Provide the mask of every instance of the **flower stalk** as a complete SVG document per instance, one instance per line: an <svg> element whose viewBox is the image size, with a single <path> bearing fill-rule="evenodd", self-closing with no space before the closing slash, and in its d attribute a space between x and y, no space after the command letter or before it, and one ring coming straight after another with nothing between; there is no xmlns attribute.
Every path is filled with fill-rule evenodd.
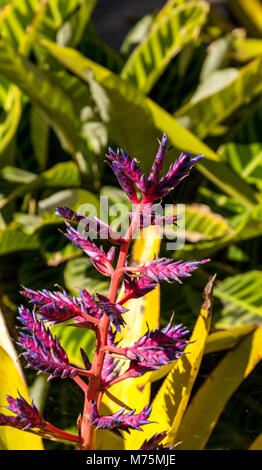
<svg viewBox="0 0 262 470"><path fill-rule="evenodd" d="M46 438L75 442L79 450L95 450L96 429L108 429L119 436L150 423L149 418L151 410L149 405L138 413L128 407L123 408L110 416L99 416L99 410L104 392L120 405L118 399L106 391L113 385L128 378L135 378L178 359L183 353L188 342L185 337L190 332L181 325L172 325L172 318L166 328L149 331L132 345L127 347L119 347L115 340L116 332L124 334L126 323L124 317L127 310L124 306L127 300L139 298L151 291L162 281L173 282L181 282L180 278L190 276L193 270L210 260L194 261L175 261L164 258L154 259L141 266L128 266L127 260L133 235L143 226L156 225L162 223L176 223L177 217L165 218L152 215L151 210L154 201L165 196L187 176L193 166L203 155L190 159L190 154L183 153L164 177L160 178L167 150L167 135L164 133L149 176L144 175L138 165L137 161L121 150L120 154L109 149L108 161L120 185L134 206L126 234L122 237L114 232L101 220L75 213L65 206L56 208L56 214L65 219L66 229L65 236L89 257L95 269L105 276L110 277L110 284L107 297L99 293L91 294L87 290L80 291L79 296L71 298L66 291L61 292L37 291L26 288L21 292L33 306L33 312L21 305L19 309L19 319L23 325L18 344L24 351L23 355L30 367L36 369L38 373L49 374L48 381L57 377L73 380L81 389L84 395L83 413L78 419L78 436L67 433L44 421L34 404L30 405L23 398L15 399L8 397L11 409L17 416L13 417L0 414L0 425L10 425L36 433ZM81 350L84 368L77 368L72 365L65 351L46 325L64 322L71 319L70 326L94 330L96 343L92 364L84 350ZM87 237L84 228L93 230L97 227L97 233L104 236L108 229L108 240L112 246L107 253ZM164 448L162 442L167 433L163 432L144 442L142 449L151 449ZM130 362L127 369L123 374L119 365L120 358ZM125 292L122 299L117 302L120 285L123 280ZM68 221L79 225L75 229Z"/></svg>

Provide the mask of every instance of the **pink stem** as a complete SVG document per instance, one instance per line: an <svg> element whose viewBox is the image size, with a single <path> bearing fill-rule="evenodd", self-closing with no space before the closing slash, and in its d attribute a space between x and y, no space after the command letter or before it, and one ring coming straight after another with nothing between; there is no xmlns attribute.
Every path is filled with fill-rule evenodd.
<svg viewBox="0 0 262 470"><path fill-rule="evenodd" d="M64 439L72 442L81 443L82 441L82 440L79 436L68 433L58 428L47 422L45 422L45 426L44 429L45 431L49 431L53 434L59 436Z"/></svg>

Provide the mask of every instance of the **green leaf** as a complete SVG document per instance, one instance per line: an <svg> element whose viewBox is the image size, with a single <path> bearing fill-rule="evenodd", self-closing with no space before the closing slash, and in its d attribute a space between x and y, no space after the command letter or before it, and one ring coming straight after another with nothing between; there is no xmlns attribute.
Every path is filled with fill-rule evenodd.
<svg viewBox="0 0 262 470"><path fill-rule="evenodd" d="M226 162L239 174L248 182L252 184L256 184L259 189L262 190L262 185L261 181L262 177L262 141L259 122L260 124L262 117L262 106L258 105L255 110L245 119L241 123L231 137L231 139L220 147L218 151L224 161Z"/></svg>
<svg viewBox="0 0 262 470"><path fill-rule="evenodd" d="M153 16L152 14L148 14L138 21L133 28L131 28L125 38L121 46L121 53L126 56L130 55L130 54L134 48L144 40L149 31L153 21Z"/></svg>
<svg viewBox="0 0 262 470"><path fill-rule="evenodd" d="M257 324L262 324L262 272L254 270L246 273L227 278L216 287L213 295L221 300L223 307L221 314L221 318L218 320L217 327L225 328L242 325Z"/></svg>
<svg viewBox="0 0 262 470"><path fill-rule="evenodd" d="M238 198L245 207L252 207L257 201L258 196L242 179L222 163L218 155L190 132L177 123L173 117L150 99L145 97L131 84L119 78L109 70L93 62L72 49L60 47L47 40L41 42L53 56L83 80L86 81L86 72L90 69L94 71L95 79L107 90L107 94L110 101L111 113L110 129L117 143L128 152L139 157L143 166L147 171L151 163L147 156L156 151L154 144L156 135L154 126L162 132L166 131L172 144L176 149L185 150L185 141L188 151L195 153L203 153L206 157L197 165L201 172L227 193ZM168 155L166 164L171 163ZM136 131L139 125L139 132Z"/></svg>
<svg viewBox="0 0 262 470"><path fill-rule="evenodd" d="M80 124L74 110L73 104L69 96L64 93L61 88L53 84L51 80L37 69L36 66L31 63L5 42L0 39L0 73L13 82L36 104L41 107L50 121L53 127L63 138L70 152L74 155L79 147L79 138L78 134L80 129Z"/></svg>
<svg viewBox="0 0 262 470"><path fill-rule="evenodd" d="M85 57L77 51L70 48L61 47L49 41L44 40L42 43L54 57L84 81L87 82L90 76L90 69L94 72L96 81L102 85L106 92L110 105L110 118L108 125L113 138L119 145L131 154L137 154L141 160L145 161L149 153L154 153L155 149L156 135L151 117L144 100L144 95L137 93L137 89L130 84L120 79L109 70L104 68ZM139 125L139 133L137 130Z"/></svg>
<svg viewBox="0 0 262 470"><path fill-rule="evenodd" d="M36 106L31 106L30 123L30 129L31 141L35 156L38 162L40 170L41 171L45 170L46 168L48 156L48 145L50 130L49 125L45 117L41 111L41 109ZM42 137L39 140L39 135Z"/></svg>
<svg viewBox="0 0 262 470"><path fill-rule="evenodd" d="M82 54L97 63L107 68L113 72L118 74L121 70L124 62L122 56L108 45L108 44L102 41L97 32L93 24L89 22L84 39L81 43L79 48Z"/></svg>
<svg viewBox="0 0 262 470"><path fill-rule="evenodd" d="M201 139L207 136L214 126L227 118L238 108L242 105L247 103L254 97L261 93L262 89L262 59L258 58L240 70L236 78L221 90L218 91L209 96L202 99L196 103L189 103L178 110L175 114L176 118Z"/></svg>
<svg viewBox="0 0 262 470"><path fill-rule="evenodd" d="M21 104L21 94L19 89L15 86L6 82L1 76L0 79L0 107L1 111L0 134L0 159L1 155L13 138L15 134L20 120L22 107Z"/></svg>
<svg viewBox="0 0 262 470"><path fill-rule="evenodd" d="M0 256L5 255L9 253L20 251L27 251L37 249L39 245L38 237L36 235L30 236L24 233L21 229L12 227L6 227L0 231Z"/></svg>
<svg viewBox="0 0 262 470"><path fill-rule="evenodd" d="M68 19L68 13L63 15L60 22L61 26L57 32L56 37L57 44L77 47L85 31L86 26L90 19L92 13L97 3L97 0L90 0L87 2L84 0L78 0L74 2L77 8ZM64 22L65 18L67 20Z"/></svg>
<svg viewBox="0 0 262 470"><path fill-rule="evenodd" d="M68 190L59 191L44 199L40 200L38 205L39 209L39 213L49 212L54 213L56 207L65 205L76 211L81 207L82 209L81 213L83 213L85 204L87 205L86 207L87 211L89 209L89 205L96 210L97 215L99 216L99 203L98 199L95 195L88 191L82 189L78 189L72 190L68 189Z"/></svg>
<svg viewBox="0 0 262 470"><path fill-rule="evenodd" d="M233 229L234 230L216 240L201 240L195 243L185 245L179 255L186 259L202 259L208 257L232 244L240 241L247 240L257 237L262 234L262 224L261 215L259 215L259 210L261 210L261 206L259 205L252 211L247 211L234 217L230 220L230 224ZM173 252L174 259L178 256L178 252Z"/></svg>
<svg viewBox="0 0 262 470"><path fill-rule="evenodd" d="M8 6L0 19L0 27L1 35L9 44L18 49L22 52L28 55L29 51L27 47L27 41L32 32L36 18L43 9L45 9L45 2L41 2L40 0L13 0Z"/></svg>
<svg viewBox="0 0 262 470"><path fill-rule="evenodd" d="M227 69L217 70L211 73L205 80L201 82L192 96L190 100L190 104L194 104L209 96L210 96L219 91L223 89L229 84L235 80L239 73L236 68L225 68ZM182 123L182 117L178 120Z"/></svg>
<svg viewBox="0 0 262 470"><path fill-rule="evenodd" d="M168 15L161 18L158 22L155 20L148 34L132 53L123 68L121 74L122 78L127 79L133 83L141 90L147 93L151 90L154 84L160 76L171 59L188 43L196 39L200 31L200 29L206 18L209 8L208 4L201 1L189 2L174 9Z"/></svg>
<svg viewBox="0 0 262 470"><path fill-rule="evenodd" d="M61 162L53 166L53 167L38 175L26 171L19 168L9 166L0 171L0 175L2 179L11 183L16 183L13 190L8 195L8 196L0 201L0 206L1 208L16 198L20 197L29 192L48 187L53 188L66 187L70 188L80 186L81 182L80 173L77 165L73 162ZM17 183L21 183L18 186ZM71 192L68 197L72 194Z"/></svg>
<svg viewBox="0 0 262 470"><path fill-rule="evenodd" d="M101 293L105 293L108 289L109 285L108 281L98 272L94 272L94 268L91 262L87 256L81 256L81 257L67 262L66 267L64 271L64 278L66 287L77 296L79 293L79 289L87 289L91 294L98 290Z"/></svg>
<svg viewBox="0 0 262 470"><path fill-rule="evenodd" d="M254 332L250 334L235 348L228 353L211 373L202 386L198 389L189 405L176 438L182 442L179 448L182 450L203 450L225 406L229 399L239 386L244 379L249 375L260 360L262 356L261 352L262 336L262 328L257 328Z"/></svg>
<svg viewBox="0 0 262 470"><path fill-rule="evenodd" d="M235 37L231 34L228 34L214 41L208 46L207 51L207 55L202 66L200 76L200 80L203 85L211 74L217 71L223 72L225 70L219 70L223 65L225 58L225 56ZM216 84L221 88L220 84ZM192 102L192 99L189 101Z"/></svg>
<svg viewBox="0 0 262 470"><path fill-rule="evenodd" d="M232 48L233 50L232 55L235 60L242 62L246 62L259 56L261 56L262 52L262 41L261 39L253 38L239 38L239 40L234 43L233 42Z"/></svg>
<svg viewBox="0 0 262 470"><path fill-rule="evenodd" d="M178 224L180 230L185 230L185 235L187 241L194 242L201 240L210 240L228 235L232 230L227 220L218 214L214 213L207 205L201 204L193 204L184 206L185 212L181 220ZM176 207L174 207L165 209L165 215L176 213ZM169 232L168 226L164 229L167 236ZM185 225L183 228L183 222Z"/></svg>

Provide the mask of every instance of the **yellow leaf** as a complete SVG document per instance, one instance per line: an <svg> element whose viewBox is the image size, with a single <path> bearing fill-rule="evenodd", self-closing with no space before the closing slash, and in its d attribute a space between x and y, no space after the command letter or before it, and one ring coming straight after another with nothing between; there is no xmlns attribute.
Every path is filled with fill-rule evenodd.
<svg viewBox="0 0 262 470"><path fill-rule="evenodd" d="M185 350L185 354L183 354L179 360L175 362L172 369L166 378L153 401L152 406L153 410L149 419L157 423L145 429L143 435L148 439L155 433L166 431L170 432L167 437L168 444L174 445L176 441L176 434L183 416L185 410L200 366L211 322L212 300L212 293L214 280L214 276L206 286L204 292L204 302L190 339L190 343Z"/></svg>
<svg viewBox="0 0 262 470"><path fill-rule="evenodd" d="M253 442L249 448L249 450L262 450L262 432Z"/></svg>
<svg viewBox="0 0 262 470"><path fill-rule="evenodd" d="M22 372L17 355L13 346L3 319L1 312L0 313L0 408L2 413L15 416L11 412L2 407L8 405L5 395L10 395L13 397L18 397L18 390L26 400L30 402L27 387ZM42 440L39 436L7 426L0 426L0 450L43 450Z"/></svg>
<svg viewBox="0 0 262 470"><path fill-rule="evenodd" d="M125 315L126 326L125 327L121 347L131 345L141 337L147 330L147 323L150 329L154 329L158 327L159 323L160 298L159 291L159 286L142 298L128 301L125 305L129 310ZM144 406L148 404L150 400L150 385L147 381L147 373L145 376L135 379L127 379L111 387L109 391L121 401L131 408L135 408L138 412L142 410ZM161 241L157 227L151 227L147 228L144 232L143 237L135 241L132 254L132 263L137 265L142 264L152 259L159 251ZM125 440L120 440L115 436L111 436L109 431L97 432L96 443L97 449L120 449L124 445L126 449L137 449L137 435L142 433L134 430L130 435L125 435ZM120 409L119 405L115 404L111 399L104 395L101 409L101 413L110 414Z"/></svg>
<svg viewBox="0 0 262 470"><path fill-rule="evenodd" d="M205 350L205 354L233 348L246 336L253 331L257 327L254 325L242 325L237 327L225 330L217 331L211 333L208 337Z"/></svg>
<svg viewBox="0 0 262 470"><path fill-rule="evenodd" d="M194 396L187 410L177 437L182 443L178 448L185 450L200 450L204 448L209 438L220 415L224 409L227 402L234 392L245 378L249 375L256 365L262 359L262 326L250 334L235 348L228 353L211 373L204 383L198 390Z"/></svg>

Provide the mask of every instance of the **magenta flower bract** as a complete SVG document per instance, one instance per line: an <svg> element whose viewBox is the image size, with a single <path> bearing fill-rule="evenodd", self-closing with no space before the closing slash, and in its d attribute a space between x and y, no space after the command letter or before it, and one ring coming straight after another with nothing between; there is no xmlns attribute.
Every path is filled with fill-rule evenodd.
<svg viewBox="0 0 262 470"><path fill-rule="evenodd" d="M180 357L188 342L183 338L190 332L180 324L172 327L170 322L166 327L161 330L158 328L153 331L148 330L146 334L139 339L134 345L130 347L122 348L121 352L126 355L126 357L132 361L137 361L139 366L143 367L147 367L150 369L151 365L155 370L155 366L161 366L169 363L173 360L177 359Z"/></svg>
<svg viewBox="0 0 262 470"><path fill-rule="evenodd" d="M94 295L90 295L86 290L80 291L80 297L74 297L71 299L64 289L62 293L58 291L52 292L46 290L40 291L35 291L31 289L25 288L21 293L35 306L36 312L41 315L41 319L54 323L64 322L70 319L74 318L79 322L84 321L83 317L87 314L98 319L102 317L102 312L94 298Z"/></svg>
<svg viewBox="0 0 262 470"><path fill-rule="evenodd" d="M186 152L182 153L179 158L175 163L171 165L166 175L160 178L160 174L163 168L167 150L167 134L163 133L155 159L148 177L143 174L135 159L133 159L122 150L120 154L116 153L110 148L107 157L111 164L111 167L118 179L120 185L129 197L133 204L139 204L134 185L135 184L142 194L142 203L154 202L156 200L161 199L177 186L189 173L191 169L204 155L198 155L191 159L191 154Z"/></svg>
<svg viewBox="0 0 262 470"><path fill-rule="evenodd" d="M66 353L58 341L57 337L53 337L50 331L44 325L43 321L37 319L35 313L31 313L29 310L22 306L19 310L20 315L20 319L24 325L24 330L30 333L21 332L17 344L26 350L22 354L28 363L28 367L38 370L38 373L46 373L50 374L48 380L58 376L62 378L73 377L77 375L76 369L70 365L67 354Z"/></svg>
<svg viewBox="0 0 262 470"><path fill-rule="evenodd" d="M149 417L152 409L151 407L147 406L139 413L135 414L135 409L132 410L126 413L124 408L115 413L111 415L105 416L99 416L98 413L96 404L92 402L92 410L91 417L93 425L98 429L108 429L119 436L123 437L121 431L125 432L130 433L130 429L142 431L141 426L145 425L150 423L147 418Z"/></svg>
<svg viewBox="0 0 262 470"><path fill-rule="evenodd" d="M128 310L127 308L121 306L121 305L110 302L108 298L105 296L97 293L98 300L97 304L109 318L112 323L120 333L120 327L126 324L122 316L122 314L126 313Z"/></svg>
<svg viewBox="0 0 262 470"><path fill-rule="evenodd" d="M117 360L109 354L106 354L105 357L102 370L101 373L101 377L102 383L106 383L114 379L119 375L121 368L116 369L117 365L119 364L119 360ZM110 347L111 346L117 347L118 343L114 341L116 336L116 331L113 332L111 327L110 327L108 332L107 343Z"/></svg>
<svg viewBox="0 0 262 470"><path fill-rule="evenodd" d="M170 259L164 258L158 258L160 259L155 259L147 263L140 268L140 272L155 282L164 281L168 281L173 280L181 283L180 277L187 277L191 276L191 272L198 268L199 265L204 264L210 261L210 259L207 259L199 261L174 261Z"/></svg>
<svg viewBox="0 0 262 470"><path fill-rule="evenodd" d="M145 295L154 289L157 285L158 284L148 277L146 276L137 277L133 277L125 273L124 276L125 296L129 298L138 298Z"/></svg>
<svg viewBox="0 0 262 470"><path fill-rule="evenodd" d="M81 229L84 228L92 233L93 237L97 237L98 234L101 239L107 239L110 243L118 245L124 242L123 238L111 229L111 227L103 221L97 217L93 216L86 216L76 213L67 207L63 206L56 208L56 214L61 217L65 219L69 220L78 224L80 223Z"/></svg>
<svg viewBox="0 0 262 470"><path fill-rule="evenodd" d="M14 398L8 395L6 397L9 404L10 405L5 407L17 416L11 416L0 413L0 425L7 425L21 429L25 430L33 428L41 428L45 423L38 410L32 401L31 405L22 397L19 392L19 398Z"/></svg>
<svg viewBox="0 0 262 470"><path fill-rule="evenodd" d="M158 434L157 433L152 436L149 440L145 440L139 450L163 450L166 448L161 443L166 436L167 436L167 433L168 432L164 431ZM168 450L171 450L173 448L168 448Z"/></svg>
<svg viewBox="0 0 262 470"><path fill-rule="evenodd" d="M65 235L72 243L86 253L89 257L95 268L103 274L107 276L111 276L114 270L111 263L112 261L112 250L110 253L110 260L107 256L102 247L100 249L92 242L85 237L72 227L66 222L67 228L67 232Z"/></svg>

